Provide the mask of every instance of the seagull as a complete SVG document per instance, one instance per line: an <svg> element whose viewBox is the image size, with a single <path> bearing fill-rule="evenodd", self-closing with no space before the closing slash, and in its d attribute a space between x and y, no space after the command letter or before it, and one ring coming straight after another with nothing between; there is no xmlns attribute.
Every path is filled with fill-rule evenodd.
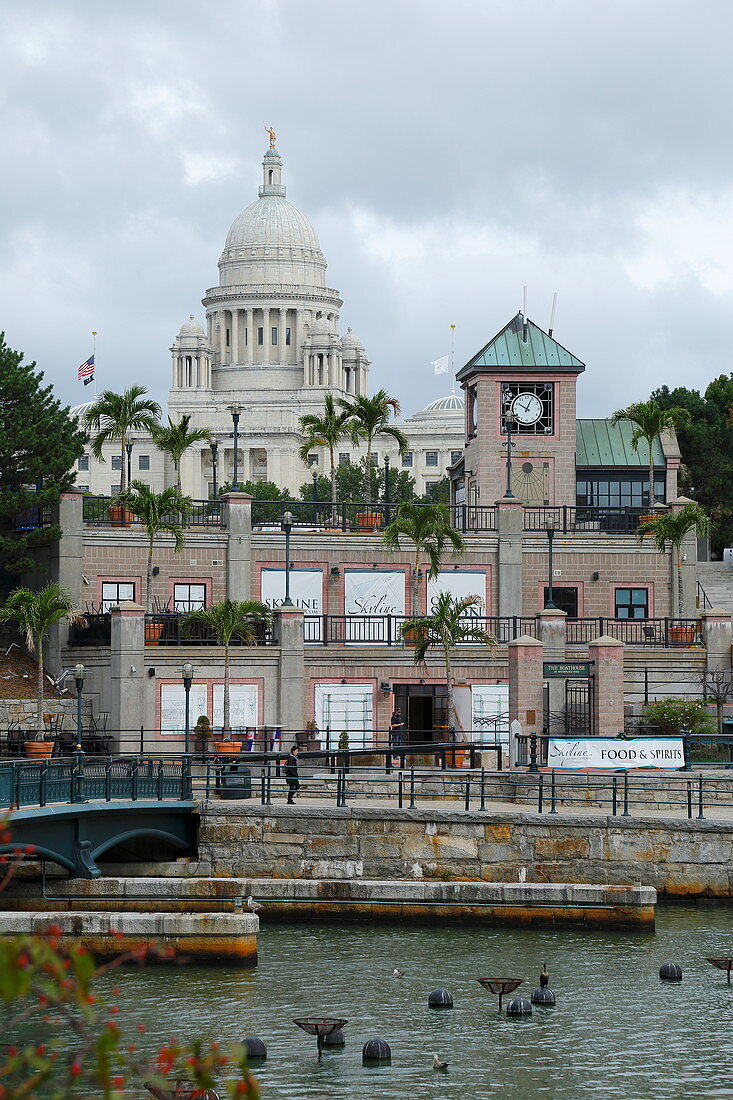
<svg viewBox="0 0 733 1100"><path fill-rule="evenodd" d="M433 1067L434 1071L442 1071L447 1070L449 1063L444 1061L442 1061L438 1058L437 1054L433 1054Z"/></svg>
<svg viewBox="0 0 733 1100"><path fill-rule="evenodd" d="M262 909L262 905L259 902L255 901L251 894L247 899L247 906L250 911L254 913Z"/></svg>
<svg viewBox="0 0 733 1100"><path fill-rule="evenodd" d="M398 968L394 968L391 975L395 978L403 978L405 975L405 971Z"/></svg>

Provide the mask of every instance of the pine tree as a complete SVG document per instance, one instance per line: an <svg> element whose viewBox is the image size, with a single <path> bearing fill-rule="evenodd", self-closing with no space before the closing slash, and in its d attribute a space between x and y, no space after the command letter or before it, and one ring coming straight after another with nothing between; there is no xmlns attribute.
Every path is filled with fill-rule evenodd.
<svg viewBox="0 0 733 1100"><path fill-rule="evenodd" d="M42 387L43 374L34 363L23 364L23 354L10 348L0 332L0 568L12 574L20 574L34 567L33 550L61 537L59 526L39 526L39 519L47 517L49 507L58 503L61 493L73 488L75 478L74 463L84 452L85 435L53 394L52 386Z"/></svg>

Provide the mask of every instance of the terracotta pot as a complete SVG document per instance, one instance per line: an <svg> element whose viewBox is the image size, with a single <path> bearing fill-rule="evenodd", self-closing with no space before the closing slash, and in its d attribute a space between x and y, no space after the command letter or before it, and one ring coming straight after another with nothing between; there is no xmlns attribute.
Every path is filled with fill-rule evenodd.
<svg viewBox="0 0 733 1100"><path fill-rule="evenodd" d="M111 526L120 526L118 527L128 526L132 521L133 517L133 513L119 505L109 505L108 514Z"/></svg>
<svg viewBox="0 0 733 1100"><path fill-rule="evenodd" d="M28 759L47 759L51 757L56 742L50 741L26 741L24 744L25 754Z"/></svg>
<svg viewBox="0 0 733 1100"><path fill-rule="evenodd" d="M655 521L659 517L654 513L640 515L637 519L638 524L646 523Z"/></svg>
<svg viewBox="0 0 733 1100"><path fill-rule="evenodd" d="M446 763L448 767L462 768L467 754L465 749L459 748L446 750Z"/></svg>
<svg viewBox="0 0 733 1100"><path fill-rule="evenodd" d="M696 628L687 626L683 627L677 626L678 627L670 626L668 631L670 647L690 647L695 644Z"/></svg>
<svg viewBox="0 0 733 1100"><path fill-rule="evenodd" d="M380 528L382 524L382 514L379 512L366 512L364 513L357 513L356 518L357 524L360 530L367 531L373 531Z"/></svg>
<svg viewBox="0 0 733 1100"><path fill-rule="evenodd" d="M414 647L417 643L418 640L417 633L414 629L410 629L405 632L403 639L403 645L410 647Z"/></svg>
<svg viewBox="0 0 733 1100"><path fill-rule="evenodd" d="M145 646L155 646L160 644L161 635L163 631L164 623L160 622L150 622L145 624Z"/></svg>
<svg viewBox="0 0 733 1100"><path fill-rule="evenodd" d="M222 740L224 741L212 740L213 751L218 755L238 755L241 751L242 745L242 741Z"/></svg>

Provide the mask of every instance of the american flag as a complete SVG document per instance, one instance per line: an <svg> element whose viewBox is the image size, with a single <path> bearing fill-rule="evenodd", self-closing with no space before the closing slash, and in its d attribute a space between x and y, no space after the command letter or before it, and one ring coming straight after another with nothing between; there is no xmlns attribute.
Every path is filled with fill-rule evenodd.
<svg viewBox="0 0 733 1100"><path fill-rule="evenodd" d="M77 380L83 380L85 386L94 380L94 355L93 355L78 367Z"/></svg>

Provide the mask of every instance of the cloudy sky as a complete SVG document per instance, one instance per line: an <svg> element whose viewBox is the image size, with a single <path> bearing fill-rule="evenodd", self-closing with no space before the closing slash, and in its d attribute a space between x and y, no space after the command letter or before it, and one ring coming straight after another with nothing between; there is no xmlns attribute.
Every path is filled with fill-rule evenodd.
<svg viewBox="0 0 733 1100"><path fill-rule="evenodd" d="M733 145L731 139L733 5L726 0L221 0L214 4L183 0L0 0L0 122L3 155L0 176L0 325L10 343L38 361L64 400L74 404L90 394L75 381L76 367L91 351L91 329L97 329L100 385L116 388L139 380L162 400L168 391L170 341L190 311L202 318L201 294L217 282L216 264L230 223L257 195L266 124L276 127L289 198L313 220L329 265L328 280L343 296L342 322L360 334L372 362L372 388L387 387L413 412L448 389L428 363L448 351L450 324L456 323L456 363L459 367L518 310L527 283L530 317L547 328L553 292L559 292L555 335L588 365L578 393L580 415L603 415L665 383L699 387L732 367L731 310L733 291Z"/></svg>

